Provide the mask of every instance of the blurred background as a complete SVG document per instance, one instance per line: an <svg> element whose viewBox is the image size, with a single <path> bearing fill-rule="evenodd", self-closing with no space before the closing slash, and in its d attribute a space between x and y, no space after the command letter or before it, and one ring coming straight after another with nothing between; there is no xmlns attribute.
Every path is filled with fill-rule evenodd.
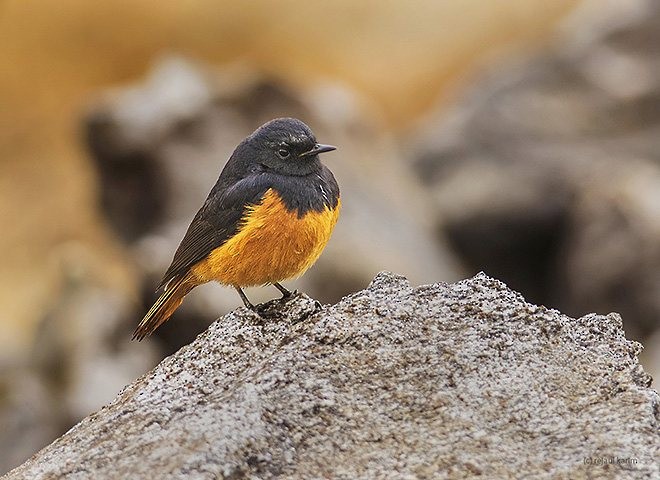
<svg viewBox="0 0 660 480"><path fill-rule="evenodd" d="M341 184L343 212L335 234L318 264L299 281L286 283L326 303L366 286L377 271L388 270L407 276L413 284L459 280L483 270L524 294L527 299L575 315L616 311L623 315L627 336L645 343L643 361L650 374L660 374L660 16L657 2L637 0L544 0L292 1L267 2L119 0L0 0L0 289L0 473L12 468L115 396L121 388L201 332L215 318L242 304L234 291L213 284L197 289L152 340L131 343L129 335L155 297L154 290L187 226L237 143L262 123L277 116L296 116L310 125L320 141L340 148L324 158ZM255 302L279 296L274 287L248 291Z"/></svg>

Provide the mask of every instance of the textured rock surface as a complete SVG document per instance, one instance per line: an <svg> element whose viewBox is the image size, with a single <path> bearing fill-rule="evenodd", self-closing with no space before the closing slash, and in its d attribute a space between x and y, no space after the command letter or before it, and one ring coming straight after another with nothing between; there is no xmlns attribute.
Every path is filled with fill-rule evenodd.
<svg viewBox="0 0 660 480"><path fill-rule="evenodd" d="M660 475L659 398L636 359L641 345L625 339L619 315L588 315L578 320L525 302L520 295L482 274L455 284L438 284L413 288L404 278L382 273L367 288L317 312L314 301L301 294L285 304L271 303L263 318L240 308L214 323L203 335L128 387L108 406L86 419L20 467L9 473L4 479L75 478L380 478L396 474L396 478L463 478L481 474L485 478L649 478Z"/></svg>

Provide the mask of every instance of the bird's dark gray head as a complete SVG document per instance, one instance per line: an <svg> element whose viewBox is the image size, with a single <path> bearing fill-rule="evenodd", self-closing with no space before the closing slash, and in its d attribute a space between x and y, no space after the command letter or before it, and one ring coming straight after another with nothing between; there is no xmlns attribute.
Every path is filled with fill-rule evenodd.
<svg viewBox="0 0 660 480"><path fill-rule="evenodd" d="M279 118L270 121L260 127L243 141L236 149L231 160L247 172L265 170L284 175L300 176L309 174L319 170L321 166L318 154L334 150L332 146L318 144L312 131L306 124L299 120L291 118Z"/></svg>

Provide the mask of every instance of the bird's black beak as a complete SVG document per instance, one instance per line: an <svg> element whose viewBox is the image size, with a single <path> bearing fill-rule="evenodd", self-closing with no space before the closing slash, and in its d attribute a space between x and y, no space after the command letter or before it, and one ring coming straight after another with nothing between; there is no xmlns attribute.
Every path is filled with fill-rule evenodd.
<svg viewBox="0 0 660 480"><path fill-rule="evenodd" d="M335 146L319 144L316 144L314 148L308 151L301 154L300 153L300 157L304 157L313 156L322 153L329 152L337 149L336 148Z"/></svg>

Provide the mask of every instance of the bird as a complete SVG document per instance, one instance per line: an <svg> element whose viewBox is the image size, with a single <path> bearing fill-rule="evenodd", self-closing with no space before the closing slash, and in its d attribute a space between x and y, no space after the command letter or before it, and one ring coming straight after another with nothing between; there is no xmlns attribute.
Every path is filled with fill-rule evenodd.
<svg viewBox="0 0 660 480"><path fill-rule="evenodd" d="M284 300L293 294L279 282L300 276L316 262L329 240L337 222L341 206L339 186L333 174L320 160L319 155L337 149L333 146L318 143L310 127L300 120L292 118L277 118L260 126L237 146L228 160L202 206L192 220L156 292L162 292L135 329L132 339L140 341L151 334L171 316L191 290L200 285L213 281L235 288L246 308L256 309L243 291L243 287L272 285L280 291Z"/></svg>

